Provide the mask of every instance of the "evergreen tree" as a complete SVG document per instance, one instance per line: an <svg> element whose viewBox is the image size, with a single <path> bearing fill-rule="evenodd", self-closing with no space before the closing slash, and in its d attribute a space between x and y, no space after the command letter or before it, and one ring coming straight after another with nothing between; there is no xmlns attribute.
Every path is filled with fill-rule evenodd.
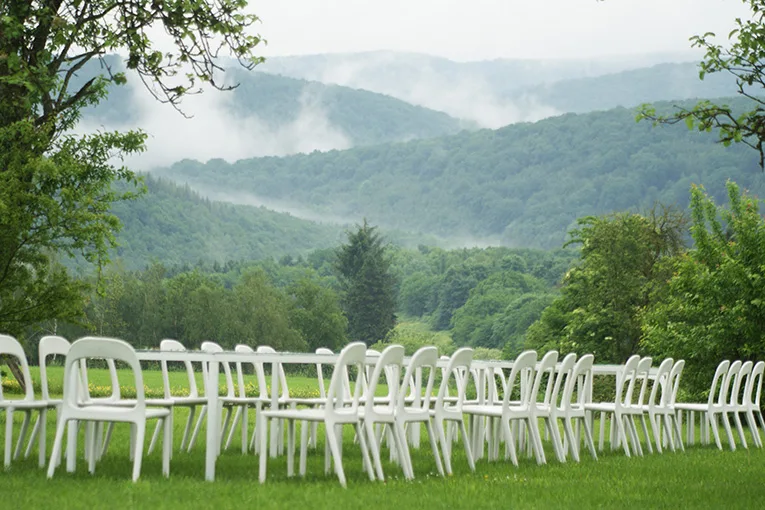
<svg viewBox="0 0 765 510"><path fill-rule="evenodd" d="M336 253L335 269L343 294L343 307L348 319L348 336L351 341L364 341L368 346L383 339L395 324L395 280L390 270L391 260L380 236L372 226L365 220L356 232L348 232L348 243L340 247Z"/></svg>

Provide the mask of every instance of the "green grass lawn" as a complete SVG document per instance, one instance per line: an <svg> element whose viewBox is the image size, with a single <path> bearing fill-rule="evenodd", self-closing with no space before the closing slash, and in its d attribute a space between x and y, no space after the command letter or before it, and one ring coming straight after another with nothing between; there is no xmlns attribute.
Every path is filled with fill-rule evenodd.
<svg viewBox="0 0 765 510"><path fill-rule="evenodd" d="M0 474L0 493L9 508L204 508L359 508L575 508L605 507L610 508L758 508L764 495L765 451L757 450L718 451L715 447L693 446L684 453L647 454L642 458L626 458L623 453L606 450L596 462L584 451L581 463L559 464L548 448L548 465L537 466L533 460L522 458L518 469L508 462L479 461L474 474L469 471L460 443L456 445L453 463L455 474L445 479L438 476L426 439L419 450L412 450L416 480L404 481L399 467L386 461L387 451L383 454L386 482L370 482L362 470L360 453L349 428L345 435L344 464L349 489L342 489L334 475L323 475L323 446L309 453L308 473L305 479L286 477L286 458L269 459L267 484L258 484L258 458L252 454L242 455L237 435L231 448L220 456L217 465L216 482L204 482L204 434L192 453L178 452L186 411L176 410L174 446L170 480L161 477L161 456L159 450L145 458L140 481L134 485L130 480L132 466L127 453L128 431L126 426L118 426L109 452L91 477L80 453L76 474L67 474L62 463L52 480L46 480L45 471L37 468L36 451L30 459L13 462L10 470ZM48 427L51 444L55 425L52 415Z"/></svg>

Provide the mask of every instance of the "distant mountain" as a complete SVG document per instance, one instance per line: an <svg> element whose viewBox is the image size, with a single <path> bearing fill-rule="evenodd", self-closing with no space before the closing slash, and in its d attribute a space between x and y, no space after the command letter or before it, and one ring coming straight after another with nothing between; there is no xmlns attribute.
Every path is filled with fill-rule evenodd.
<svg viewBox="0 0 765 510"><path fill-rule="evenodd" d="M412 105L394 98L367 91L272 75L231 67L225 75L225 83L240 86L229 92L206 90L203 94L188 96L180 105L181 110L192 118L186 118L168 104L161 104L154 99L137 76L128 72L128 85L112 86L107 99L94 107L85 110L79 129L86 132L98 129L142 129L149 134L147 153L130 160L131 165L145 169L158 164L168 164L187 157L198 159L224 158L228 160L257 156L290 154L439 136L456 133L465 128L475 128L475 124L458 120L443 113ZM77 75L77 84L106 71L98 61L92 61ZM105 60L115 73L125 68L118 56L110 55Z"/></svg>
<svg viewBox="0 0 765 510"><path fill-rule="evenodd" d="M731 75L719 73L707 75L703 81L699 79L698 63L661 63L650 67L593 77L564 80L510 93L505 97L520 104L527 103L532 99L535 103L562 112L583 113L620 107L631 107L646 103L659 101L719 97L729 95L737 90L735 80Z"/></svg>
<svg viewBox="0 0 765 510"><path fill-rule="evenodd" d="M159 170L160 174L200 189L243 193L294 205L320 213L367 220L381 226L457 239L496 239L509 246L552 248L561 246L578 216L649 207L656 201L686 207L691 183L701 183L719 200L725 200L724 183L729 178L756 192L765 191L765 180L753 152L741 146L721 147L714 134L691 132L683 125L654 127L648 122L635 123L635 111L621 108L604 112L565 115L531 124L517 124L494 131L465 132L442 138L278 158L247 159L231 164L216 160L205 164L187 161Z"/></svg>
<svg viewBox="0 0 765 510"><path fill-rule="evenodd" d="M384 51L363 53L327 54L270 58L258 68L265 72L364 89L392 96L410 103L445 112L454 117L473 121L484 127L496 128L515 122L538 120L561 112L530 97L524 103L509 97L515 92L563 80L591 77L654 65L663 62L694 60L695 53L657 54L574 60L526 60L502 59L473 62L456 62L448 59L419 54Z"/></svg>

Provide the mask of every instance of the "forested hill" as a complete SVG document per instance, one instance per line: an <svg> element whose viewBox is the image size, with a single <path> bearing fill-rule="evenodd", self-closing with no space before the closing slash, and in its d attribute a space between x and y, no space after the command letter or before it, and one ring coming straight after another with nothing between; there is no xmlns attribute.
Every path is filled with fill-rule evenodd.
<svg viewBox="0 0 765 510"><path fill-rule="evenodd" d="M344 133L354 146L422 138L430 138L458 132L464 127L476 127L470 123L460 121L444 113L413 105L386 95L336 85L332 85L257 72L248 72L237 69L230 69L228 79L240 84L233 92L233 98L227 105L230 114L240 117L256 114L270 129L278 129L280 125L297 122L303 114L319 111L325 114L330 124Z"/></svg>
<svg viewBox="0 0 765 510"><path fill-rule="evenodd" d="M124 225L117 238L120 245L113 257L120 260L125 269L140 269L153 261L159 261L168 266L185 263L194 264L200 261L223 263L232 260L254 260L289 255L294 256L320 248L332 247L341 243L344 238L342 227L335 225L325 225L295 218L287 214L276 213L264 208L215 202L202 198L191 190L163 180L146 176L147 193L136 200L116 203L112 210L120 219Z"/></svg>
<svg viewBox="0 0 765 510"><path fill-rule="evenodd" d="M755 152L739 146L721 147L714 134L691 132L683 125L652 127L651 122L635 122L635 112L624 108L587 114L569 114L531 124L518 124L495 130L480 130L442 138L278 158L254 158L229 164L217 159L204 164L187 160L157 171L162 175L206 189L234 190L272 199L291 202L315 211L353 218L365 216L373 224L455 238L501 238L504 245L548 248L559 247L577 218L591 214L651 206L657 200L686 207L691 183L701 183L720 200L724 195L724 182L729 178L756 192L764 187Z"/></svg>
<svg viewBox="0 0 765 510"><path fill-rule="evenodd" d="M736 90L735 78L726 73L709 74L700 81L698 63L665 63L646 68L637 69L599 76L559 81L509 93L507 97L520 102L533 98L536 105L548 107L560 112L586 113L591 111L612 109L619 106L630 107L649 102L725 96Z"/></svg>
<svg viewBox="0 0 765 510"><path fill-rule="evenodd" d="M236 126L243 141L252 148L263 146L263 151L254 151L258 155L276 155L330 148L336 148L433 137L456 133L462 129L477 127L472 123L458 120L444 113L413 105L392 97L368 91L251 71L231 65L222 78L226 84L239 86L228 92L206 90L204 94L188 99L181 106L192 118L184 118L170 106L157 104L135 73L127 72L128 84L121 86L111 85L107 99L83 112L83 124L111 128L140 126L154 135L179 123L203 131L210 128L210 118L227 127ZM96 62L91 62L77 74L75 85L108 71ZM125 70L119 56L109 55L104 59L114 72ZM269 142L263 138L275 139Z"/></svg>

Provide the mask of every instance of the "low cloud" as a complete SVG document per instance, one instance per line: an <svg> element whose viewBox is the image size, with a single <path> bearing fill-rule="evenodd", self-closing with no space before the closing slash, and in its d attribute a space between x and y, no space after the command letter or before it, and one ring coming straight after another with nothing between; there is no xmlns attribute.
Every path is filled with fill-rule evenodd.
<svg viewBox="0 0 765 510"><path fill-rule="evenodd" d="M237 106L234 102L234 94L210 89L201 94L186 96L181 105L181 110L191 118L185 117L168 104L161 104L145 89L139 80L132 80L129 85L132 99L129 107L134 111L133 122L103 124L92 117L85 116L77 129L80 134L103 130L143 129L148 135L145 152L125 159L127 164L136 170L150 170L156 167L170 165L182 159L194 159L204 162L216 157L231 162L242 159L263 156L282 156L292 154L350 148L352 143L343 131L332 125L314 92L304 89L300 99L301 108L297 116L275 127L264 122L256 115L234 115Z"/></svg>

